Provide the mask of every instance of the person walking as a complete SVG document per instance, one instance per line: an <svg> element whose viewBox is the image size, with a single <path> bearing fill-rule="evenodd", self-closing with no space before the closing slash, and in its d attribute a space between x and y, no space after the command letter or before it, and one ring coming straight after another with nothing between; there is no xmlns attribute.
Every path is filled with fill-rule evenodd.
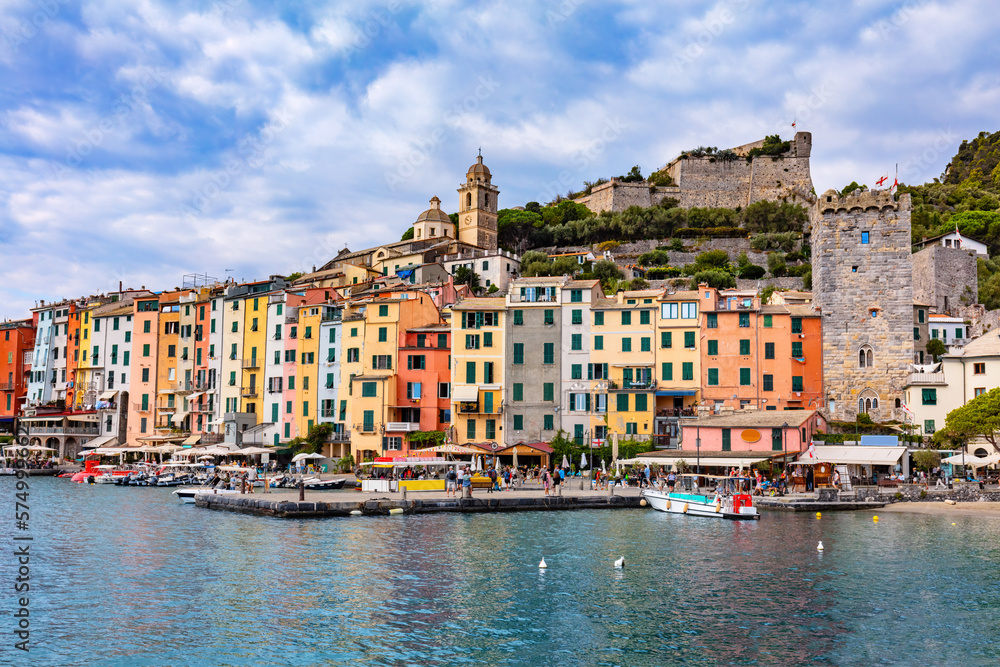
<svg viewBox="0 0 1000 667"><path fill-rule="evenodd" d="M445 474L446 490L446 497L450 496L455 497L457 496L457 483L458 475L455 468L449 468Z"/></svg>
<svg viewBox="0 0 1000 667"><path fill-rule="evenodd" d="M549 474L547 469L544 469L540 475L541 482L543 487L545 497L548 496L551 483L551 478Z"/></svg>
<svg viewBox="0 0 1000 667"><path fill-rule="evenodd" d="M463 472L462 480L463 496L472 497L472 475L469 467L467 466Z"/></svg>
<svg viewBox="0 0 1000 667"><path fill-rule="evenodd" d="M487 471L487 475L490 480L490 484L488 489L488 493L492 493L497 486L497 473L495 469L491 466Z"/></svg>

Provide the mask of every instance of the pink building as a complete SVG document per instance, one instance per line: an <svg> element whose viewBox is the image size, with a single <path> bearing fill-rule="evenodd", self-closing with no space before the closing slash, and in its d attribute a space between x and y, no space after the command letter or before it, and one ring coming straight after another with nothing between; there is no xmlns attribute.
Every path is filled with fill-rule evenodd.
<svg viewBox="0 0 1000 667"><path fill-rule="evenodd" d="M733 452L746 453L755 457L781 460L787 454L789 461L809 446L815 432L826 429L826 421L817 411L789 410L785 411L738 411L731 414L701 418L697 420L683 423L680 446L687 462L692 463L699 450L701 457L731 457Z"/></svg>

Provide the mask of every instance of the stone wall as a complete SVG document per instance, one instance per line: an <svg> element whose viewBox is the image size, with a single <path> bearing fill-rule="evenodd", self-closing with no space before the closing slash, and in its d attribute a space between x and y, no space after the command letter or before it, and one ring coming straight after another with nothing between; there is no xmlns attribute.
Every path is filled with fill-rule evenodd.
<svg viewBox="0 0 1000 667"><path fill-rule="evenodd" d="M913 355L913 301L910 226L910 197L906 194L897 201L889 192L856 192L841 198L835 190L828 190L810 211L812 229L812 261L814 305L820 308L823 314L824 386L828 411L833 419L853 421L859 410L858 399L871 399L879 405L868 412L877 421L906 418L895 402L902 399ZM863 346L871 346L874 357L874 367L860 367L859 351ZM861 243L866 231L869 243Z"/></svg>
<svg viewBox="0 0 1000 667"><path fill-rule="evenodd" d="M855 487L855 496L857 500L868 500L894 502L941 502L946 499L962 502L988 501L993 502L1000 501L1000 491L988 491L980 490L978 484L957 482L952 489L937 489L932 482L929 489L920 484L901 484L897 487L885 487L865 486Z"/></svg>
<svg viewBox="0 0 1000 667"><path fill-rule="evenodd" d="M960 248L950 248L932 244L912 255L913 271L913 292L915 301L935 306L937 312L958 316L960 307L978 303L978 284L976 251Z"/></svg>
<svg viewBox="0 0 1000 667"><path fill-rule="evenodd" d="M524 344L522 364L514 364L513 347L509 348L504 360L504 374L503 431L497 433L497 440L508 445L521 441L526 442L550 441L556 435L556 431L543 429L545 415L554 415L553 420L555 427L559 427L558 413L554 410L560 403L560 393L562 384L561 355L562 308L556 303L528 303L520 304L515 302L509 307L505 325L507 340ZM544 364L544 343L552 343L554 352L553 364ZM543 401L543 386L546 382L553 385L553 401ZM524 391L522 400L515 402L513 391L515 384L522 384ZM514 430L513 418L515 414L523 416L523 431ZM523 324L514 326L513 310L522 310ZM553 324L544 324L544 310L553 310ZM457 371L463 374L464 368Z"/></svg>
<svg viewBox="0 0 1000 667"><path fill-rule="evenodd" d="M748 203L752 170L756 161L749 163L743 158L728 162L720 161L712 157L688 157L674 161L667 170L679 188L678 199L682 208L701 207L723 207L730 208L745 207Z"/></svg>

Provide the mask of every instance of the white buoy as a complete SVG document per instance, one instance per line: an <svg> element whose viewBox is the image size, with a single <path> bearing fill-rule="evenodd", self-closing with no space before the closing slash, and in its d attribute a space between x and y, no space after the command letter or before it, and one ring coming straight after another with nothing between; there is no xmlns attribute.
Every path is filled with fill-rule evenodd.
<svg viewBox="0 0 1000 667"><path fill-rule="evenodd" d="M544 558L544 556L538 566L539 568L540 569L544 569L548 568Z"/></svg>
<svg viewBox="0 0 1000 667"><path fill-rule="evenodd" d="M817 548L818 551L824 551L824 546L822 542L823 541L819 541Z"/></svg>
<svg viewBox="0 0 1000 667"><path fill-rule="evenodd" d="M625 561L624 557L620 558L614 562L614 567L617 569L623 569L625 565Z"/></svg>

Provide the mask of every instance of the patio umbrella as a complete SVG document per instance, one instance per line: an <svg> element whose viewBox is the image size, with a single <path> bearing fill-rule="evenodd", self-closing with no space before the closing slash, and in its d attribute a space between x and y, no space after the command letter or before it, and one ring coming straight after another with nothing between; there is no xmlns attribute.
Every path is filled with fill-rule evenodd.
<svg viewBox="0 0 1000 667"><path fill-rule="evenodd" d="M518 463L518 456L516 446L513 450L513 462L512 464L515 469L517 469L519 464Z"/></svg>
<svg viewBox="0 0 1000 667"><path fill-rule="evenodd" d="M586 453L581 453L581 461L580 465L581 469L586 468L588 464L587 463Z"/></svg>
<svg viewBox="0 0 1000 667"><path fill-rule="evenodd" d="M570 466L567 456L564 454L562 461L562 468L569 468Z"/></svg>
<svg viewBox="0 0 1000 667"><path fill-rule="evenodd" d="M326 458L322 455L317 453L313 453L305 454L301 453L293 456L292 462L295 463L302 460L313 459L321 459Z"/></svg>
<svg viewBox="0 0 1000 667"><path fill-rule="evenodd" d="M616 431L612 436L612 459L614 463L618 458L618 435Z"/></svg>
<svg viewBox="0 0 1000 667"><path fill-rule="evenodd" d="M602 457L601 464L601 468L602 472L606 472L605 460Z"/></svg>

